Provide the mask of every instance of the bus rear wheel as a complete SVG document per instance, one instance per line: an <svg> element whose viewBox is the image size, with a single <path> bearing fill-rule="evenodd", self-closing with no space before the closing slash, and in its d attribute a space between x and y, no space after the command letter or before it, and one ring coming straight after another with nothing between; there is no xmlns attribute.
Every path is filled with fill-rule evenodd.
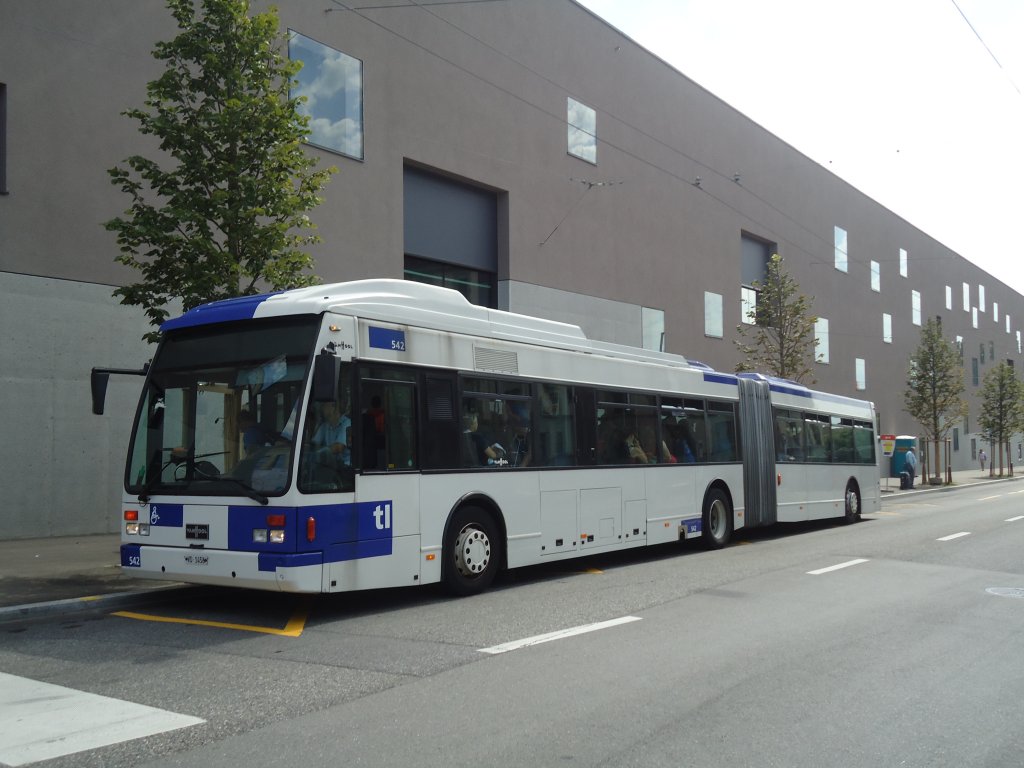
<svg viewBox="0 0 1024 768"><path fill-rule="evenodd" d="M448 592L461 596L476 594L485 590L493 581L501 562L501 546L496 525L491 514L479 507L464 507L456 512L449 522L444 548L444 556L442 577Z"/></svg>
<svg viewBox="0 0 1024 768"><path fill-rule="evenodd" d="M844 515L843 522L847 524L853 523L861 519L861 501L858 487L854 481L850 480L847 485L844 496Z"/></svg>
<svg viewBox="0 0 1024 768"><path fill-rule="evenodd" d="M732 510L726 495L720 488L713 488L707 492L704 502L702 514L702 539L706 547L710 549L721 549L729 542L732 532Z"/></svg>

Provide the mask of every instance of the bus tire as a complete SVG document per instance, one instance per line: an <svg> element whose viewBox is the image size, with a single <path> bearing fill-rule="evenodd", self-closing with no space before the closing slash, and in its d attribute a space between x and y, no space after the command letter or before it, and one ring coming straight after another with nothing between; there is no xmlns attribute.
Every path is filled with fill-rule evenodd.
<svg viewBox="0 0 1024 768"><path fill-rule="evenodd" d="M861 499L858 486L855 481L851 479L847 484L844 496L844 516L843 520L844 524L850 524L861 520Z"/></svg>
<svg viewBox="0 0 1024 768"><path fill-rule="evenodd" d="M456 511L450 519L445 538L442 577L447 590L454 595L465 596L476 594L486 590L493 581L502 561L501 548L497 525L489 512L479 507L465 506Z"/></svg>
<svg viewBox="0 0 1024 768"><path fill-rule="evenodd" d="M705 546L710 549L721 549L729 542L732 532L732 510L726 495L720 488L712 488L707 493L704 500L702 515L702 539Z"/></svg>

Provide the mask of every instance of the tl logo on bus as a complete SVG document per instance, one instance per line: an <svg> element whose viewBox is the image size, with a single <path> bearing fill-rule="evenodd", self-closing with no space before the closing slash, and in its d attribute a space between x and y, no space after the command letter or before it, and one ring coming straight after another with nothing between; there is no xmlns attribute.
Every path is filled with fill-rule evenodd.
<svg viewBox="0 0 1024 768"><path fill-rule="evenodd" d="M378 504L373 511L373 515L376 529L380 531L383 530L389 530L391 527L391 503Z"/></svg>

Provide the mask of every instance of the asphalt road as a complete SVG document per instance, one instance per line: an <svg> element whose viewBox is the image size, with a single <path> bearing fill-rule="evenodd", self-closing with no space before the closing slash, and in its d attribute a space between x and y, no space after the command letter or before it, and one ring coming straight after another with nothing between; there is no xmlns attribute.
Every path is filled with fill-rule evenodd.
<svg viewBox="0 0 1024 768"><path fill-rule="evenodd" d="M704 552L692 543L515 572L484 596L452 600L433 590L397 590L306 599L262 593L189 588L178 603L137 610L143 616L94 615L0 627L0 672L200 718L203 723L49 760L46 766L556 766L1016 766L1024 763L1024 734L1019 717L1024 696L1024 518L1024 493L1011 484L953 490L885 502L883 511L854 526L826 524L784 526L744 536L723 552ZM503 644L617 619L584 633L503 649ZM61 718L68 737L77 730L73 712Z"/></svg>

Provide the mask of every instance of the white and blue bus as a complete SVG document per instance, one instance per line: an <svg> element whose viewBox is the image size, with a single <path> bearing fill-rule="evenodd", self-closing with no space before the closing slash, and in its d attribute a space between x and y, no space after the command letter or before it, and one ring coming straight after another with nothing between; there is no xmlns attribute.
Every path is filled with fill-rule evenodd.
<svg viewBox="0 0 1024 768"><path fill-rule="evenodd" d="M694 538L722 548L738 528L833 517L851 521L880 507L873 404L818 392L790 381L718 372L680 356L588 340L578 327L471 305L456 291L400 280L365 280L228 300L201 306L163 324L161 342L150 365L135 422L124 478L121 565L139 577L299 592L330 592L444 582L457 595L483 591L501 569ZM101 412L107 370L94 370L94 411Z"/></svg>

